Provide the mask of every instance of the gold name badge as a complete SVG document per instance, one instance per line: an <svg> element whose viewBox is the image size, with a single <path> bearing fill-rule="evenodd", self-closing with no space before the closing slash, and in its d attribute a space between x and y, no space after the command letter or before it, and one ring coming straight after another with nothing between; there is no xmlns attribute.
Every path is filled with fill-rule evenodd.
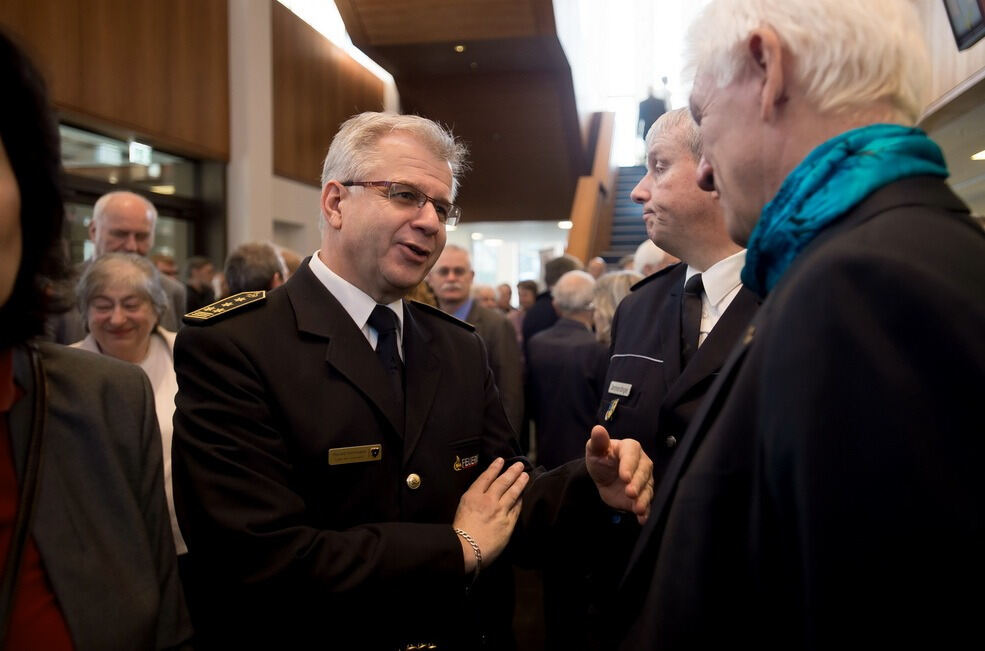
<svg viewBox="0 0 985 651"><path fill-rule="evenodd" d="M378 461L382 458L382 444L356 446L330 449L328 455L329 466Z"/></svg>

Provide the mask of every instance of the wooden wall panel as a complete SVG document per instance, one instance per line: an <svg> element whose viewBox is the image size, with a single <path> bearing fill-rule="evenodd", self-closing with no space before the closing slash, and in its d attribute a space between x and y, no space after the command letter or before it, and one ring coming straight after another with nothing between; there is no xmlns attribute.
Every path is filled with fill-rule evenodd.
<svg viewBox="0 0 985 651"><path fill-rule="evenodd" d="M273 124L274 174L320 187L320 167L332 138L343 121L357 112L382 110L384 99L384 83L279 3L272 1Z"/></svg>
<svg viewBox="0 0 985 651"><path fill-rule="evenodd" d="M54 104L74 121L119 135L134 135L159 147L190 155L228 161L229 151L228 29L227 0L4 0L0 5L0 22L24 40L48 78Z"/></svg>

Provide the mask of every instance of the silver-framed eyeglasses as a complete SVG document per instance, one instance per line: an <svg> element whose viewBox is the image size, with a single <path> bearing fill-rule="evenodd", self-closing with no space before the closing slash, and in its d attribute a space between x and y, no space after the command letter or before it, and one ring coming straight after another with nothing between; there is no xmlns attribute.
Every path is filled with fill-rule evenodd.
<svg viewBox="0 0 985 651"><path fill-rule="evenodd" d="M461 218L462 210L459 206L429 196L413 186L405 183L390 181L348 181L341 184L346 187L354 186L383 188L388 199L397 206L423 208L425 203L429 201L433 204L439 221L448 226L457 225Z"/></svg>

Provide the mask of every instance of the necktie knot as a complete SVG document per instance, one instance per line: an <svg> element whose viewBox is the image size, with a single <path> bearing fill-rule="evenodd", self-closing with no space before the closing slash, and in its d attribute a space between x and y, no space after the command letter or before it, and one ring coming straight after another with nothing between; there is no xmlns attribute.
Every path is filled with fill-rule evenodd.
<svg viewBox="0 0 985 651"><path fill-rule="evenodd" d="M389 308L383 305L378 304L374 308L368 320L368 324L376 330L379 335L386 333L395 332L398 328L399 323L397 315Z"/></svg>
<svg viewBox="0 0 985 651"><path fill-rule="evenodd" d="M703 291L703 281L700 273L699 273L692 276L685 284L684 290L686 294L696 295L700 297Z"/></svg>

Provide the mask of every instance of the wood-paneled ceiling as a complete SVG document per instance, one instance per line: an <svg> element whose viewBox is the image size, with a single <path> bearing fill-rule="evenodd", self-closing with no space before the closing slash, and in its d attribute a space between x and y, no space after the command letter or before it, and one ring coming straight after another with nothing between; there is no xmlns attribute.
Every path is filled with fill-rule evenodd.
<svg viewBox="0 0 985 651"><path fill-rule="evenodd" d="M446 124L469 146L472 169L463 180L459 200L467 221L536 220L567 219L578 176L589 173L576 109L570 69L556 34L551 0L335 0L353 42L394 76L403 112L419 114Z"/></svg>

